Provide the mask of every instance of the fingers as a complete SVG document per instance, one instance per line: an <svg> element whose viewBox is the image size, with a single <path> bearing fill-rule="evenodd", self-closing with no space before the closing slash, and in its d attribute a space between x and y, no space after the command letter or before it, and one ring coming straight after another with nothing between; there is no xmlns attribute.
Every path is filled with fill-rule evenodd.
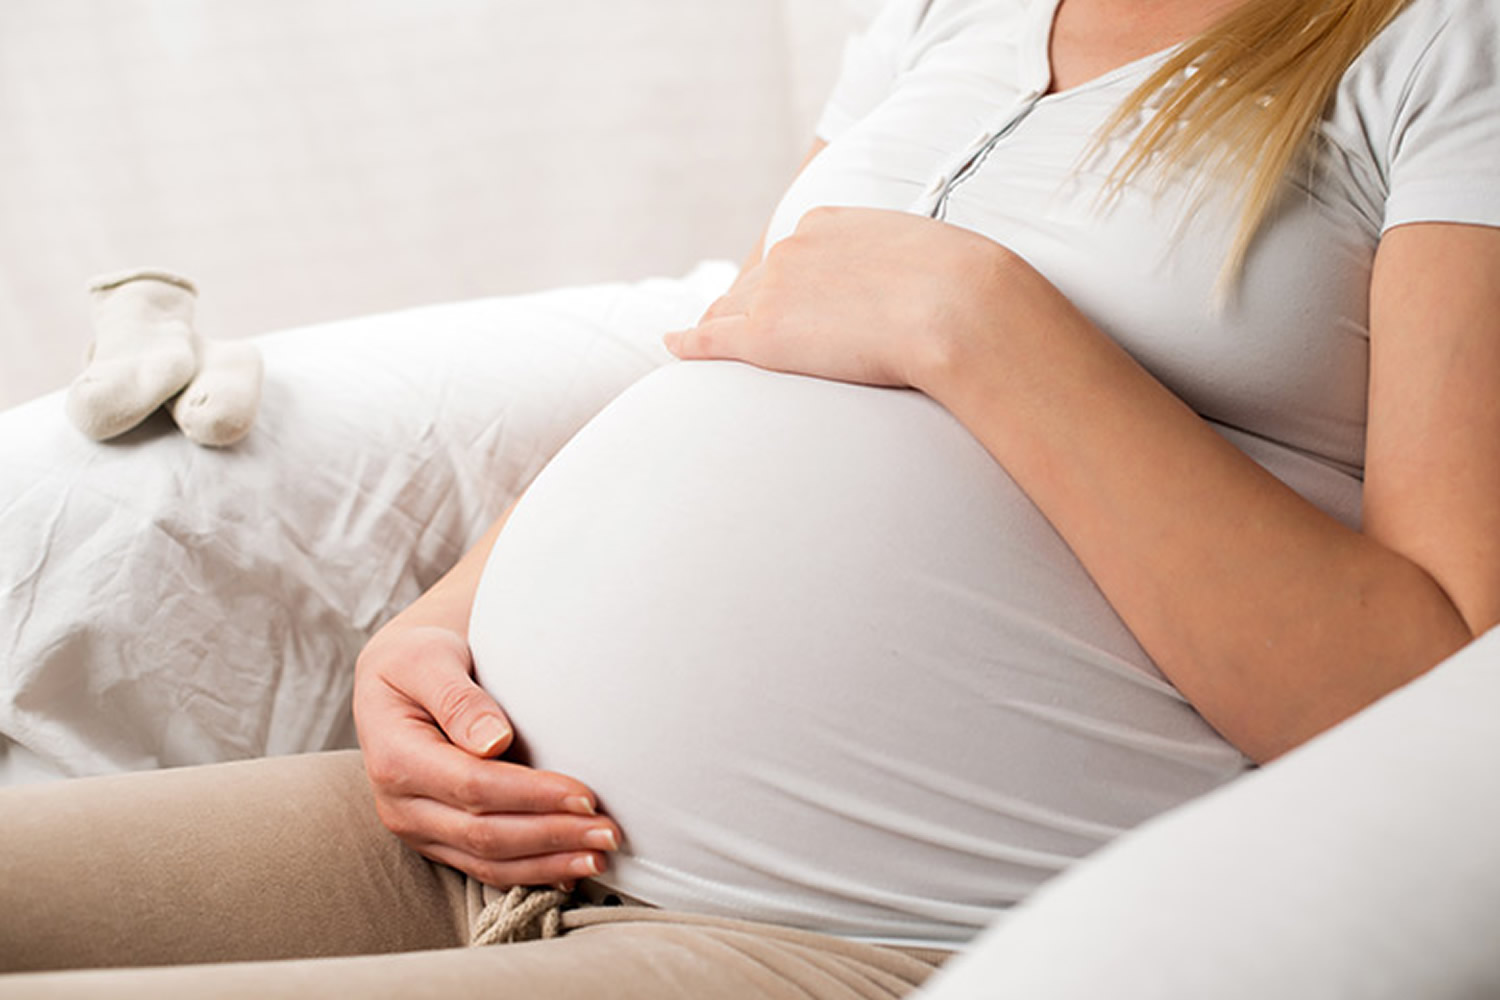
<svg viewBox="0 0 1500 1000"><path fill-rule="evenodd" d="M442 629L414 630L396 646L387 648L356 686L356 706L365 765L378 796L428 798L471 812L566 812L585 816L594 814L595 802L590 789L572 778L487 758L485 752L503 750L510 742L510 725L497 704L475 684L468 672L470 657L464 638ZM497 740L484 732L487 722L504 726L505 734Z"/></svg>
<svg viewBox="0 0 1500 1000"><path fill-rule="evenodd" d="M475 857L495 861L507 861L561 854L599 854L620 849L621 833L613 821L601 816L587 817L563 814L473 814L432 801L419 799L410 801L394 819L399 828L396 832L409 840L431 840Z"/></svg>
<svg viewBox="0 0 1500 1000"><path fill-rule="evenodd" d="M550 772L539 772L510 762L478 759L448 744L436 727L413 725L383 747L390 753L365 754L374 787L377 812L385 826L418 852L495 885L558 884L601 873L608 865L605 853L619 848L623 836L614 821L597 814L593 794L578 781ZM402 763L401 767L389 767L386 759Z"/></svg>
<svg viewBox="0 0 1500 1000"><path fill-rule="evenodd" d="M382 673L386 683L409 699L435 721L453 744L477 756L492 757L503 752L513 739L512 727L500 707L472 678L472 655L463 637L446 629L414 630L409 649Z"/></svg>
<svg viewBox="0 0 1500 1000"><path fill-rule="evenodd" d="M513 739L512 727L497 703L491 698L466 674L444 677L424 677L419 680L418 702L424 706L453 743L478 757L492 757L504 751Z"/></svg>
<svg viewBox="0 0 1500 1000"><path fill-rule="evenodd" d="M766 266L762 263L742 273L728 290L711 304L700 318L699 323L724 316L747 314L750 310L750 304L763 278Z"/></svg>
<svg viewBox="0 0 1500 1000"><path fill-rule="evenodd" d="M383 823L410 846L430 858L452 866L492 885L558 884L603 873L608 866L607 853L620 849L622 837L619 827L606 817L557 814L535 815L519 814L477 815L425 798L380 801L379 809Z"/></svg>
<svg viewBox="0 0 1500 1000"><path fill-rule="evenodd" d="M764 262L742 273L728 291L709 306L693 329L669 332L662 339L668 350L682 359L721 358L747 360L736 347L744 342L744 331L753 302L764 277L765 267Z"/></svg>
<svg viewBox="0 0 1500 1000"><path fill-rule="evenodd" d="M595 797L589 788L571 777L494 758L512 742L511 727L500 707L473 681L471 655L464 637L447 629L414 627L367 648L356 671L355 710L365 762L380 820L408 845L429 857L496 885L563 884L604 871L605 852L619 849L622 834L612 820L598 815Z"/></svg>
<svg viewBox="0 0 1500 1000"><path fill-rule="evenodd" d="M667 333L662 340L668 350L682 360L720 358L758 363L749 349L754 345L749 335L750 319L742 315L727 315L706 320L692 329Z"/></svg>
<svg viewBox="0 0 1500 1000"><path fill-rule="evenodd" d="M445 844L433 844L430 849L416 848L426 857L459 870L486 884L501 887L521 885L563 885L569 888L575 880L600 874L608 868L604 856L596 852L550 855L511 860L493 860L475 856Z"/></svg>
<svg viewBox="0 0 1500 1000"><path fill-rule="evenodd" d="M365 747L365 764L373 784L384 795L430 799L470 813L565 813L592 817L597 809L593 794L585 785L565 775L536 770L506 761L480 760L450 745L433 726L409 720L377 745Z"/></svg>

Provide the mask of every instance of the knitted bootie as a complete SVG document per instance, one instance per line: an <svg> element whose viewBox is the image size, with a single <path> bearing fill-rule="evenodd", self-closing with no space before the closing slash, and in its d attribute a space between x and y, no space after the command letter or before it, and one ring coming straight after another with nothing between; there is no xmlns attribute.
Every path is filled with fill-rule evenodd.
<svg viewBox="0 0 1500 1000"><path fill-rule="evenodd" d="M96 441L114 437L137 425L189 382L199 367L199 352L192 326L196 290L189 280L161 270L136 270L101 276L90 283L95 334L85 371L70 385L66 405L67 415L80 430Z"/></svg>

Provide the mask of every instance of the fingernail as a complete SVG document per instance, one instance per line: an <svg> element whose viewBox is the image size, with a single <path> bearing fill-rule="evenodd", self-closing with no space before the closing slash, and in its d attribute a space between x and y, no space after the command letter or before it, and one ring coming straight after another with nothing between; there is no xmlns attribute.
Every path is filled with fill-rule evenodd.
<svg viewBox="0 0 1500 1000"><path fill-rule="evenodd" d="M618 837L613 829L605 827L591 830L584 834L582 841L586 846L599 850L614 851L619 847Z"/></svg>
<svg viewBox="0 0 1500 1000"><path fill-rule="evenodd" d="M602 870L598 859L594 854L580 856L570 863L569 868L572 873L582 877L598 875Z"/></svg>
<svg viewBox="0 0 1500 1000"><path fill-rule="evenodd" d="M682 341L682 333L678 331L667 332L663 337L663 342L667 349L673 353L677 353Z"/></svg>
<svg viewBox="0 0 1500 1000"><path fill-rule="evenodd" d="M570 893L574 890L576 883L572 881L563 881L554 884L554 888L560 891Z"/></svg>
<svg viewBox="0 0 1500 1000"><path fill-rule="evenodd" d="M563 807L565 811L580 815L596 815L595 807L589 798L582 796L574 796L563 799Z"/></svg>
<svg viewBox="0 0 1500 1000"><path fill-rule="evenodd" d="M495 716L482 716L473 723L469 731L469 738L481 752L492 752L510 733L509 728Z"/></svg>

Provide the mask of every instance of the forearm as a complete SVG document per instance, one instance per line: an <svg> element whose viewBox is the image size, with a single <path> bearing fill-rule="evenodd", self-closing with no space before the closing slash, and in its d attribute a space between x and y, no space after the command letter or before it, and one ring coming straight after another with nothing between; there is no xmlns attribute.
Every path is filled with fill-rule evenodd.
<svg viewBox="0 0 1500 1000"><path fill-rule="evenodd" d="M996 259L1005 282L1034 281L1036 294L1007 295L1003 335L953 338L927 360L920 385L954 413L1010 473L1057 528L1152 658L1213 725L1253 758L1273 758L1416 676L1472 637L1449 597L1421 567L1320 512L1227 442L1026 266L1003 255Z"/></svg>

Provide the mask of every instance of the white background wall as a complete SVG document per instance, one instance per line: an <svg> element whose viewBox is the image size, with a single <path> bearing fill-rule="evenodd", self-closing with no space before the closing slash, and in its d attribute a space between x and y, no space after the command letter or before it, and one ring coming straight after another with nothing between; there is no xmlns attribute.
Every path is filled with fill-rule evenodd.
<svg viewBox="0 0 1500 1000"><path fill-rule="evenodd" d="M78 369L89 337L86 281L94 273L145 264L174 268L200 282L200 326L208 335L233 336L416 304L618 278L680 273L702 257L740 257L753 241L807 143L843 39L870 0L3 0L0 4L0 407L64 385Z"/></svg>

